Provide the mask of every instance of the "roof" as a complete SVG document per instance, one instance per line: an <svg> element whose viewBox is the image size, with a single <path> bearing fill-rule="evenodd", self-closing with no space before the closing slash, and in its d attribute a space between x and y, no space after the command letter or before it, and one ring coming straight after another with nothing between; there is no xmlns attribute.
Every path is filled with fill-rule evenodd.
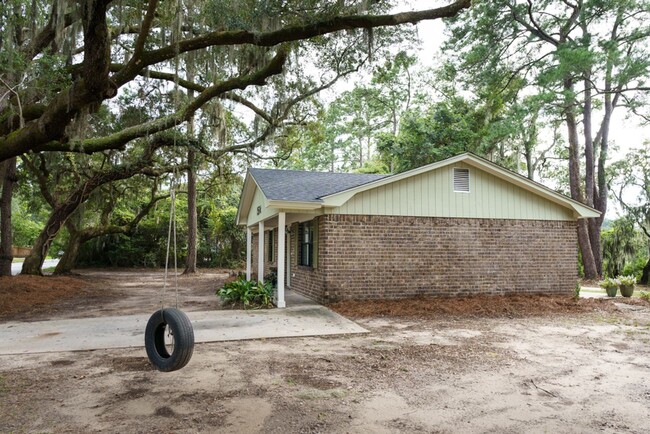
<svg viewBox="0 0 650 434"><path fill-rule="evenodd" d="M335 173L329 172L316 172L292 170L264 169L250 168L249 172L268 200L274 200L308 202L322 202L322 197L361 186L368 183L390 176L383 174Z"/></svg>
<svg viewBox="0 0 650 434"><path fill-rule="evenodd" d="M389 175L318 172L251 168L247 173L237 215L237 224L243 224L242 218L247 218L257 187L265 199L263 206L257 209L256 220L271 217L281 209L288 210L309 210L313 211L341 206L359 193L461 162L477 168L554 203L571 210L576 218L594 218L601 215L599 211L561 194L543 185L471 153L465 153L405 172Z"/></svg>

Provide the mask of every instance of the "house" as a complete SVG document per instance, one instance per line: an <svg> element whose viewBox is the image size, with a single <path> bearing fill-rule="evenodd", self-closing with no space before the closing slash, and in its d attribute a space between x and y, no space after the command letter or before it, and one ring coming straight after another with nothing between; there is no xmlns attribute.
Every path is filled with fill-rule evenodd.
<svg viewBox="0 0 650 434"><path fill-rule="evenodd" d="M285 307L284 286L323 303L349 299L396 298L424 295L448 296L477 294L538 293L571 293L577 280L577 219L598 217L600 212L473 154L462 154L451 158L406 172L390 175L309 172L288 170L250 169L246 176L236 222L247 227L247 278L251 278L254 269L260 281L275 266L278 273L278 307Z"/></svg>

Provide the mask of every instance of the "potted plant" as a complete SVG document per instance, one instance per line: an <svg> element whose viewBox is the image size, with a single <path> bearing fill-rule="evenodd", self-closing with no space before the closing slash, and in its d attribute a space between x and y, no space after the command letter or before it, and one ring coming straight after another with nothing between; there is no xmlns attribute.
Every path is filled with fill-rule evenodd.
<svg viewBox="0 0 650 434"><path fill-rule="evenodd" d="M601 288L605 289L606 292L608 297L615 297L617 293L620 283L618 279L610 278L605 278L605 279L599 282L598 283Z"/></svg>
<svg viewBox="0 0 650 434"><path fill-rule="evenodd" d="M620 292L623 297L631 297L633 294L636 282L635 276L618 276L617 279L620 283Z"/></svg>

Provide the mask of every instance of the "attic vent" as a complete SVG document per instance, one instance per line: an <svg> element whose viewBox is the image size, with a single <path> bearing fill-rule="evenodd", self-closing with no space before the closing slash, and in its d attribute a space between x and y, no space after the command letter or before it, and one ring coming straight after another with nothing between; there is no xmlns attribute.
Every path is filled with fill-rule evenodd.
<svg viewBox="0 0 650 434"><path fill-rule="evenodd" d="M469 193L470 191L469 173L469 169L465 168L453 168L453 180L454 192L464 192Z"/></svg>

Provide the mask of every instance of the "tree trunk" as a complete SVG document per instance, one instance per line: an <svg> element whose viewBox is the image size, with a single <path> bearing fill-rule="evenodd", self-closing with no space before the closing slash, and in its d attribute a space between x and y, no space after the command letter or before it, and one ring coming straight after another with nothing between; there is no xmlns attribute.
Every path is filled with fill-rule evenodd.
<svg viewBox="0 0 650 434"><path fill-rule="evenodd" d="M580 153L578 135L578 129L573 106L574 101L572 99L566 102L565 111L565 122L567 126L569 146L569 179L571 195L573 199L585 204L585 202L581 187L580 162ZM588 224L584 219L579 219L577 224L578 232L578 242L583 262L585 279L597 279L599 275L596 265L590 238ZM571 95L574 93L573 82L569 79L564 79L564 85L565 91Z"/></svg>
<svg viewBox="0 0 650 434"><path fill-rule="evenodd" d="M65 202L57 206L53 211L36 241L33 247L31 255L26 258L22 268L22 274L37 275L42 275L42 264L52 243L67 220L78 208L78 207L88 199L96 188L110 182L129 178L137 173L151 163L151 153L147 152L136 164L132 165L117 166L104 172L99 172L82 184L67 198Z"/></svg>
<svg viewBox="0 0 650 434"><path fill-rule="evenodd" d="M535 169L532 157L532 153L527 150L525 156L527 168L527 178L534 181L534 173Z"/></svg>
<svg viewBox="0 0 650 434"><path fill-rule="evenodd" d="M649 283L650 277L650 258L644 267L641 278L639 283L642 284L646 285Z"/></svg>
<svg viewBox="0 0 650 434"><path fill-rule="evenodd" d="M21 273L29 275L42 275L42 266L53 241L56 237L67 219L77 207L73 208L64 204L53 211L43 229L36 240L32 249L32 252L24 261Z"/></svg>
<svg viewBox="0 0 650 434"><path fill-rule="evenodd" d="M0 199L0 276L11 276L11 267L13 259L12 250L12 215L11 206L14 182L16 182L16 158L11 158L4 163L3 177L0 177L0 181L2 181L2 195Z"/></svg>
<svg viewBox="0 0 650 434"><path fill-rule="evenodd" d="M68 230L69 236L67 244L64 250L64 254L59 261L54 271L53 275L59 275L70 274L76 264L81 246L83 242L81 234L73 225L68 223L65 224Z"/></svg>
<svg viewBox="0 0 650 434"><path fill-rule="evenodd" d="M589 73L584 81L585 88L584 93L583 120L583 132L585 148L585 204L589 206L593 207L594 203L595 179L595 166L594 151L592 131L592 103L590 74Z"/></svg>
<svg viewBox="0 0 650 434"><path fill-rule="evenodd" d="M605 212L600 218L591 218L587 220L590 243L593 254L596 270L597 276L602 276L602 256L601 233L601 227Z"/></svg>
<svg viewBox="0 0 650 434"><path fill-rule="evenodd" d="M197 253L197 229L198 225L197 206L197 195L195 163L195 150L188 150L188 165L189 167L187 172L188 176L188 249L186 261L186 266L183 274L189 274L196 273Z"/></svg>
<svg viewBox="0 0 650 434"><path fill-rule="evenodd" d="M589 236L588 223L585 219L579 219L577 224L578 228L578 242L582 256L584 271L584 277L591 280L599 278L599 275L596 266L592 248Z"/></svg>

